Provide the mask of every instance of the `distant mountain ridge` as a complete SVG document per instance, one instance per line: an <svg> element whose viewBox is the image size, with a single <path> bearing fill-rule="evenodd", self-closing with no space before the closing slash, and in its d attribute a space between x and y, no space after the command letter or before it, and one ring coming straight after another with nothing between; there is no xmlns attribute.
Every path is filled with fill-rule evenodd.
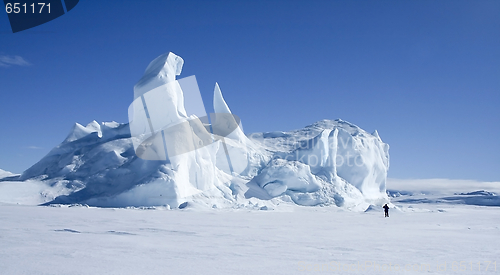
<svg viewBox="0 0 500 275"><path fill-rule="evenodd" d="M17 175L16 174L12 173L11 172L0 169L0 178L8 177L13 176Z"/></svg>

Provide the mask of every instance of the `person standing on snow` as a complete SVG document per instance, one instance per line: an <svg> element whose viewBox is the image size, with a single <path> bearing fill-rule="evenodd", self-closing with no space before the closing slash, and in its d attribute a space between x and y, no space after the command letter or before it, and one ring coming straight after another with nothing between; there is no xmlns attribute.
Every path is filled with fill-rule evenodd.
<svg viewBox="0 0 500 275"><path fill-rule="evenodd" d="M388 204L386 204L382 207L384 208L385 216L385 217L389 217L389 208Z"/></svg>

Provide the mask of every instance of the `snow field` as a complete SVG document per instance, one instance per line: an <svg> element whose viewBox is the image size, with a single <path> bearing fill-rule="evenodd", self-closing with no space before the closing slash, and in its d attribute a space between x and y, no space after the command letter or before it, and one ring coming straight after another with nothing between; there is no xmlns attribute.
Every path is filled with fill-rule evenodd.
<svg viewBox="0 0 500 275"><path fill-rule="evenodd" d="M273 211L225 210L202 211L198 210L132 209L89 208L80 206L41 207L1 204L0 209L0 267L2 274L262 274L493 274L500 272L500 226L498 222L500 215L499 208L456 205L422 204L417 205L399 204L399 209L391 209L389 218L384 218L382 210L374 206L364 213L345 211L335 207L305 207L284 205ZM484 270L489 261L489 271Z"/></svg>

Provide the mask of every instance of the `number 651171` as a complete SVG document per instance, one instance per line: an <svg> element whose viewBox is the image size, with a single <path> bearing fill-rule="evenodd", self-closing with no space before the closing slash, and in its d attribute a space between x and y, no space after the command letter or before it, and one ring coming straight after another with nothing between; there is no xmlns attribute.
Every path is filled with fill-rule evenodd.
<svg viewBox="0 0 500 275"><path fill-rule="evenodd" d="M39 5L35 5L35 2L30 5L19 3L7 3L6 6L6 12L9 13L36 13L36 12L40 13L44 12L44 8L47 7L46 9L49 14L50 12L50 3L36 3Z"/></svg>

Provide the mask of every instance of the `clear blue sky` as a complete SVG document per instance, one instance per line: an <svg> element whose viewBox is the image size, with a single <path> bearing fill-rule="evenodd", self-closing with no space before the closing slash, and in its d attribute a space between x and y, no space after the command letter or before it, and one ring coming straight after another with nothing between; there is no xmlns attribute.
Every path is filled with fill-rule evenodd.
<svg viewBox="0 0 500 275"><path fill-rule="evenodd" d="M342 118L370 132L377 129L382 139L390 145L391 165L389 178L440 178L500 181L500 1L155 1L111 1L83 0L64 16L32 29L12 35L6 12L0 12L0 169L20 172L32 165L63 140L74 123L86 124L93 120L127 122L127 109L133 98L133 85L140 79L149 61L170 50L186 60L181 78L196 74L206 107L210 108L214 83L218 81L231 110L241 117L247 134L251 132L298 129L322 119Z"/></svg>

